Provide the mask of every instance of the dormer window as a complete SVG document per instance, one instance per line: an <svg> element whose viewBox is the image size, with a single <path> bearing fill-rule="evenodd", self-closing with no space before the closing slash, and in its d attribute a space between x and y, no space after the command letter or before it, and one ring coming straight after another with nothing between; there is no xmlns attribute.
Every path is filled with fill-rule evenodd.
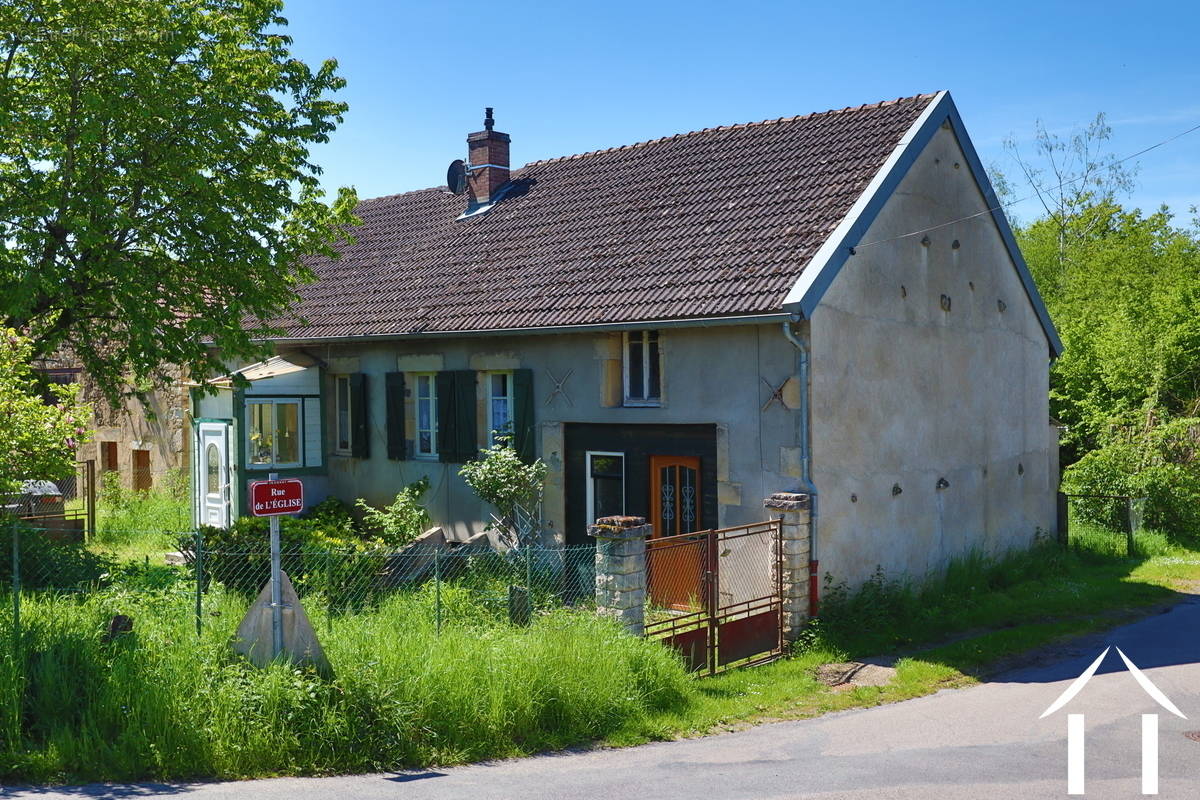
<svg viewBox="0 0 1200 800"><path fill-rule="evenodd" d="M661 402L661 371L659 337L658 331L632 331L624 334L624 406L659 406Z"/></svg>

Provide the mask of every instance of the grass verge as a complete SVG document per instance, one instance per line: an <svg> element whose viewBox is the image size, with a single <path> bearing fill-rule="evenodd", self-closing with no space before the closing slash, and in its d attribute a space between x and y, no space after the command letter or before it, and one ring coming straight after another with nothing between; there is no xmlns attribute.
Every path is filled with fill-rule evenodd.
<svg viewBox="0 0 1200 800"><path fill-rule="evenodd" d="M1135 559L1126 556L1124 535L1093 526L1075 524L1068 549L1049 544L996 561L973 555L955 562L944 575L922 585L889 580L880 572L855 592L827 585L822 619L798 642L793 656L758 668L730 672L696 683L687 705L667 708L630 721L605 741L620 746L734 729L760 722L811 717L832 711L898 701L980 681L997 663L1045 645L1112 627L1200 588L1200 552L1155 532L1138 533ZM819 665L880 656L895 657L896 676L888 686L833 689L819 682L814 674Z"/></svg>

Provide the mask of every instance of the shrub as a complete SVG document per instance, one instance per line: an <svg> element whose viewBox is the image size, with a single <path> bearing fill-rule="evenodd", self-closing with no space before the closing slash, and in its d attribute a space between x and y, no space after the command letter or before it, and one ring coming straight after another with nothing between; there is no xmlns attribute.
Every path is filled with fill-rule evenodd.
<svg viewBox="0 0 1200 800"><path fill-rule="evenodd" d="M531 507L537 505L541 500L547 469L545 464L539 459L530 464L524 463L512 446L510 437L497 437L497 443L483 452L479 459L463 465L459 473L480 499L495 506L504 520L511 519L517 506Z"/></svg>
<svg viewBox="0 0 1200 800"><path fill-rule="evenodd" d="M0 516L0 550L4 555L0 560L0 585L7 587L13 580L12 537L17 534L21 585L23 589L49 589L78 590L106 582L114 567L114 562L89 550L81 543L49 540L45 533L22 523L15 526L9 517Z"/></svg>
<svg viewBox="0 0 1200 800"><path fill-rule="evenodd" d="M1070 494L1091 494L1145 497L1143 525L1178 535L1194 534L1200 530L1200 464L1193 460L1190 443L1193 420L1179 420L1162 426L1151 435L1134 439L1113 441L1087 454L1064 472L1063 490ZM1129 523L1125 501L1094 498L1078 498L1072 501L1077 517L1082 521L1117 529L1126 529Z"/></svg>
<svg viewBox="0 0 1200 800"><path fill-rule="evenodd" d="M364 524L376 533L379 541L386 545L398 548L408 545L421 535L430 525L429 514L421 503L421 499L430 486L427 478L423 478L403 488L396 496L392 504L381 509L376 509L368 504L361 498L356 501L356 506L363 511Z"/></svg>

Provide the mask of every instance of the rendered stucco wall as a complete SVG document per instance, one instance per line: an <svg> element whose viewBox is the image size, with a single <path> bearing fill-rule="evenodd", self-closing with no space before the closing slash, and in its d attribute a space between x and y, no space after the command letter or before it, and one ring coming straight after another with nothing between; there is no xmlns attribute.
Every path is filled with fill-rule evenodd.
<svg viewBox="0 0 1200 800"><path fill-rule="evenodd" d="M942 128L917 159L811 316L814 480L818 491L819 570L854 585L881 565L887 574L920 576L973 549L991 552L1030 545L1038 528L1053 530L1056 475L1051 473L1051 436L1048 430L1048 343L993 221L985 214L914 236L871 244L986 210L986 206L950 129Z"/></svg>
<svg viewBox="0 0 1200 800"><path fill-rule="evenodd" d="M346 500L362 497L376 506L389 502L400 487L426 476L432 485L426 503L435 522L445 527L452 538L461 540L482 529L489 513L457 475L460 465L413 459L398 461L386 459L384 374L388 371L527 368L533 371L537 440L534 451L550 465L544 514L560 534L564 523L563 424L574 422L607 423L715 423L718 427L718 525L727 526L763 520L762 497L795 483L780 449L794 450L794 414L775 401L761 412L771 395L766 382L778 387L794 375L795 351L783 336L778 323L704 328L675 328L662 330L664 405L660 408L611 407L604 374L612 370L611 334L570 334L411 341L362 345L332 345L305 349L329 365L330 373L360 371L367 374L371 448L367 460L330 454L327 459L330 492ZM785 398L795 408L795 380L785 391ZM554 393L555 382L568 374L561 393Z"/></svg>

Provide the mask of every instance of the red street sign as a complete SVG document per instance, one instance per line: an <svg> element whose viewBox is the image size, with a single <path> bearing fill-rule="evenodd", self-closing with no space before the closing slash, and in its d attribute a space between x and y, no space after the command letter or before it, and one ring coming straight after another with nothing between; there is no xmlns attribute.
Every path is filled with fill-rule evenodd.
<svg viewBox="0 0 1200 800"><path fill-rule="evenodd" d="M254 516L267 516L300 513L304 507L302 482L297 479L253 481L250 486L251 494L250 511Z"/></svg>

